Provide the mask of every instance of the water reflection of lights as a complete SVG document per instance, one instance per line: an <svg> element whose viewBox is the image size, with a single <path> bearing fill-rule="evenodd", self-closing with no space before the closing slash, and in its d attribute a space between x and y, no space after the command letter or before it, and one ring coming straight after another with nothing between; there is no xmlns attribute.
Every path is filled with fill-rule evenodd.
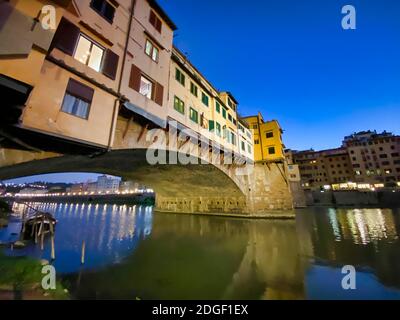
<svg viewBox="0 0 400 320"><path fill-rule="evenodd" d="M336 213L335 209L329 209L329 210L328 214L330 223L332 227L335 238L336 241L340 241L342 240L339 223L338 222Z"/></svg>
<svg viewBox="0 0 400 320"><path fill-rule="evenodd" d="M397 234L395 224L390 210L388 211L380 209L355 209L346 213L346 221L348 226L351 231L352 240L357 244L361 244L366 245L372 242L384 239L389 239L393 240L397 239Z"/></svg>

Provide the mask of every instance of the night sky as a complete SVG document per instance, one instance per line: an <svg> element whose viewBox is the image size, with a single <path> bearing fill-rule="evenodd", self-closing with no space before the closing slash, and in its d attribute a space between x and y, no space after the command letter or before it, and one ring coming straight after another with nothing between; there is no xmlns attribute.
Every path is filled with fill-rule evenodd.
<svg viewBox="0 0 400 320"><path fill-rule="evenodd" d="M175 38L175 45L186 54L192 62L218 89L231 91L240 103L239 112L243 115L255 114L260 110L266 119L278 119L284 130L284 141L287 147L293 149L322 149L340 146L343 137L356 131L367 130L390 131L400 135L400 0L301 0L249 0L245 1L219 0L158 0L178 27ZM346 4L354 5L357 13L357 30L343 30L341 24L343 16L341 9ZM64 175L52 179L71 182L98 177L79 174L74 176Z"/></svg>

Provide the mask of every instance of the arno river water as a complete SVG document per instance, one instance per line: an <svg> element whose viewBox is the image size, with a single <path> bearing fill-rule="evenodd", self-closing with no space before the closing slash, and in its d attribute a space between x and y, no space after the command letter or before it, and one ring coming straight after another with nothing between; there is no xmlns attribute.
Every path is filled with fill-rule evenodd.
<svg viewBox="0 0 400 320"><path fill-rule="evenodd" d="M296 221L247 220L183 215L155 214L151 207L84 204L50 204L38 204L39 208L54 213L58 221L55 240L57 277L69 288L73 298L80 299L310 299L400 299L400 209L345 209L311 208L297 211ZM353 265L357 268L356 290L346 291L342 289L341 282L344 276L341 272L344 265ZM50 259L50 247L48 239L44 251L38 246L31 245L19 251L6 251L7 254L27 255L46 259ZM0 237L10 238L13 228L18 229L17 223L11 223L8 229L0 231ZM85 264L80 266L82 241L86 241L86 255ZM17 212L23 208L19 205L13 205Z"/></svg>

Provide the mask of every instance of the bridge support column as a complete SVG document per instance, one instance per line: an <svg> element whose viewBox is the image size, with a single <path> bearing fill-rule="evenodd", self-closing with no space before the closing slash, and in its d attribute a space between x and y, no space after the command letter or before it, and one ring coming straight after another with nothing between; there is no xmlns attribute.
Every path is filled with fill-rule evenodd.
<svg viewBox="0 0 400 320"><path fill-rule="evenodd" d="M249 179L249 191L247 201L248 206L247 211L253 214L264 214L272 211L293 210L293 200L289 184L285 170L285 165L282 163L256 163L252 174Z"/></svg>
<svg viewBox="0 0 400 320"><path fill-rule="evenodd" d="M239 198L235 197L212 196L200 197L167 197L156 195L156 211L162 212L183 213L205 213L216 214L220 213L231 214L247 214L246 208L247 208L246 198L244 196Z"/></svg>

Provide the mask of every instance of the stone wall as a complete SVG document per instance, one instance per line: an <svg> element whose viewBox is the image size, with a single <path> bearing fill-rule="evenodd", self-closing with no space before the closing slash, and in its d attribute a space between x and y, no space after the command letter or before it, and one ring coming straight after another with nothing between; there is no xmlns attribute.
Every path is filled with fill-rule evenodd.
<svg viewBox="0 0 400 320"><path fill-rule="evenodd" d="M350 191L338 191L332 192L311 191L307 191L307 199L309 205L332 206L380 206L395 207L400 206L400 190L383 190L385 191L372 192Z"/></svg>
<svg viewBox="0 0 400 320"><path fill-rule="evenodd" d="M252 174L249 178L248 207L248 211L254 214L264 213L275 210L293 210L293 200L286 174L284 163L256 163Z"/></svg>

